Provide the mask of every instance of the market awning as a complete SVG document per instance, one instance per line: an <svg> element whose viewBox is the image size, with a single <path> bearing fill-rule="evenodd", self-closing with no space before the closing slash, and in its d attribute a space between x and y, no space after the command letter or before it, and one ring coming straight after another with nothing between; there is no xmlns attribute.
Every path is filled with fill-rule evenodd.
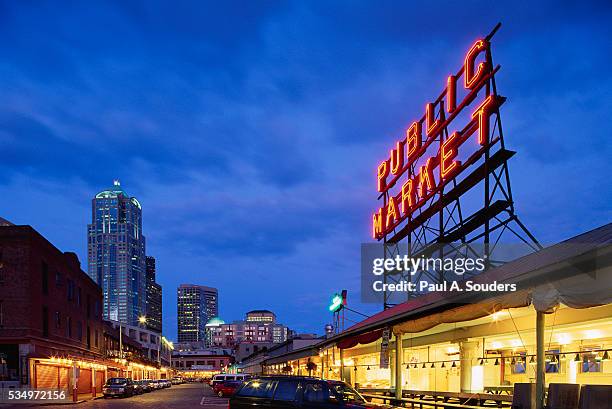
<svg viewBox="0 0 612 409"><path fill-rule="evenodd" d="M452 323L479 318L503 309L526 306L532 303L537 310L548 312L557 305L562 303L572 308L585 308L612 303L612 222L603 226L560 243L530 254L471 278L474 283L517 283L519 291L501 296L490 296L486 293L453 295L448 293L435 292L426 294L378 313L354 325L342 333L324 341L321 345L358 345L361 335L375 334L384 327L395 327L398 332L419 332L433 327L441 323Z"/></svg>
<svg viewBox="0 0 612 409"><path fill-rule="evenodd" d="M531 291L524 290L491 298L477 303L458 306L447 310L404 322L393 326L393 333L418 333L432 328L440 324L468 321L484 317L504 309L524 307L530 305L531 301Z"/></svg>
<svg viewBox="0 0 612 409"><path fill-rule="evenodd" d="M338 342L337 346L341 349L346 349L354 347L360 344L368 344L373 342L377 340L382 337L383 330L379 329L374 331L344 339Z"/></svg>
<svg viewBox="0 0 612 409"><path fill-rule="evenodd" d="M297 350L280 355L276 357L268 358L261 363L264 365L272 365L286 363L286 362L311 357L318 354L318 348L309 347L303 349Z"/></svg>
<svg viewBox="0 0 612 409"><path fill-rule="evenodd" d="M546 312L548 312L561 303L575 309L593 307L612 303L612 268L610 265L606 266L599 258L600 265L595 268L590 269L581 273L574 272L574 274L558 280L547 282L536 287L533 292L533 304L536 310Z"/></svg>

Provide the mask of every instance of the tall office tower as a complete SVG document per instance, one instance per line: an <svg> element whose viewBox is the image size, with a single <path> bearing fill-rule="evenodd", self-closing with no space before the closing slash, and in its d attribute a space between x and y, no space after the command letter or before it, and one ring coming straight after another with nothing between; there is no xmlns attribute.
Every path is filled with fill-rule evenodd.
<svg viewBox="0 0 612 409"><path fill-rule="evenodd" d="M156 261L154 257L148 256L146 258L146 325L148 329L161 333L162 331L162 287L156 281Z"/></svg>
<svg viewBox="0 0 612 409"><path fill-rule="evenodd" d="M114 181L113 186L97 194L92 201L92 223L88 225L88 274L102 288L104 300L103 310L105 318L132 325L138 325L138 318L146 313L145 238L142 233L142 208L136 198L128 196L118 181Z"/></svg>
<svg viewBox="0 0 612 409"><path fill-rule="evenodd" d="M178 342L193 342L206 341L206 325L210 319L218 316L218 292L216 288L202 286L189 284L183 284L178 287L177 294L177 311L178 333Z"/></svg>

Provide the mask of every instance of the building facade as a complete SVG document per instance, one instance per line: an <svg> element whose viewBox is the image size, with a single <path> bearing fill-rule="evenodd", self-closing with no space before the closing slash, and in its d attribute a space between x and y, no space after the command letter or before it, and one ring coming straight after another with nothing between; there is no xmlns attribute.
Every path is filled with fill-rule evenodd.
<svg viewBox="0 0 612 409"><path fill-rule="evenodd" d="M104 300L103 311L105 319L109 319L132 325L137 325L139 317L146 314L146 286L145 241L142 231L142 207L136 198L128 196L121 187L119 182L115 181L112 187L98 193L92 200L92 222L88 226L88 274L102 288Z"/></svg>
<svg viewBox="0 0 612 409"><path fill-rule="evenodd" d="M167 339L157 332L149 329L142 325L137 326L125 325L121 325L121 331L124 341L126 337L130 339L140 347L137 356L144 360L144 363L148 363L162 367L170 366L170 360L172 351L174 347L172 342L168 341ZM110 325L115 331L119 332L119 322L113 321L107 321L107 325ZM125 358L125 349L124 356Z"/></svg>
<svg viewBox="0 0 612 409"><path fill-rule="evenodd" d="M202 348L198 347L194 348L192 343L177 344L177 348L172 355L172 369L184 378L209 378L218 373L226 372L234 361L231 350L219 348Z"/></svg>
<svg viewBox="0 0 612 409"><path fill-rule="evenodd" d="M80 368L83 378L76 391L90 393L97 379L94 371L104 360L104 342L102 312L102 292L98 286L82 269L75 253L61 252L30 226L19 226L3 225L0 230L0 382L4 386L59 387L67 389L70 383L75 381L70 377L72 366Z"/></svg>
<svg viewBox="0 0 612 409"><path fill-rule="evenodd" d="M148 256L146 258L146 324L147 328L158 333L162 334L162 287L156 281L156 261L154 257Z"/></svg>
<svg viewBox="0 0 612 409"><path fill-rule="evenodd" d="M223 323L208 327L213 346L226 347L232 348L244 342L252 343L271 344L276 344L286 342L290 337L291 331L284 325L276 322L276 317L273 312L266 310L254 310L247 313L244 321L235 321L231 323Z"/></svg>
<svg viewBox="0 0 612 409"><path fill-rule="evenodd" d="M197 342L206 340L206 325L210 319L218 315L218 290L214 288L190 284L181 284L177 291L177 312L178 334L178 342Z"/></svg>

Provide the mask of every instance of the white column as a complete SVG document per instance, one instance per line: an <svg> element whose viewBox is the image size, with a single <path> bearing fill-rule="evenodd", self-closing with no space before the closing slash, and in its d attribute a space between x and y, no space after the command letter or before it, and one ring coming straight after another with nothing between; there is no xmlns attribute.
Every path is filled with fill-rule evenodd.
<svg viewBox="0 0 612 409"><path fill-rule="evenodd" d="M464 341L460 343L460 388L461 392L470 393L479 391L472 390L472 368L475 362L478 358L479 342L473 341Z"/></svg>
<svg viewBox="0 0 612 409"><path fill-rule="evenodd" d="M403 347L401 339L401 334L395 334L395 388L395 399L402 399L402 390L403 382L402 378L403 356Z"/></svg>

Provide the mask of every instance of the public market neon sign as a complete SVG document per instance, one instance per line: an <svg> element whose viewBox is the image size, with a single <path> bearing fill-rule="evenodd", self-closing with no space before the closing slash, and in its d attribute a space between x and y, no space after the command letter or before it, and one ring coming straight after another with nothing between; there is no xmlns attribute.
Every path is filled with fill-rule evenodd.
<svg viewBox="0 0 612 409"><path fill-rule="evenodd" d="M396 142L388 157L379 164L377 170L377 192L388 197L383 206L372 215L372 234L375 239L381 239L391 232L444 187L470 165L467 160L464 164L458 158L459 148L474 134L479 149L485 150L490 143L489 138L490 116L497 111L505 99L487 90L487 97L479 103L475 103L479 92L488 82L499 68L492 68L489 40L482 39L475 42L465 55L463 66L456 74L448 76L445 89L435 101L426 104L423 116L418 120L413 121L406 130L404 137ZM476 105L469 116L469 123L463 128L452 133L447 130L461 112L468 109ZM440 145L434 155L425 157L426 150L436 142ZM406 172L408 176L401 185L397 182ZM396 193L389 192L396 186Z"/></svg>

